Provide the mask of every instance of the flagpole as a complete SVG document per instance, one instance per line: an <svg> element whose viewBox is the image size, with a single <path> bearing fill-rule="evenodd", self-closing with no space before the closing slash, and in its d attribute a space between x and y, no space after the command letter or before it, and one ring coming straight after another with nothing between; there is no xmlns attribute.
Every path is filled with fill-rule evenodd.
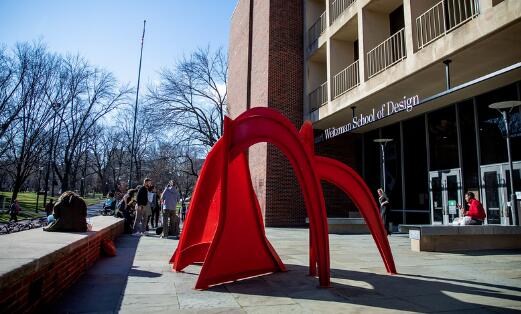
<svg viewBox="0 0 521 314"><path fill-rule="evenodd" d="M133 162L135 159L134 155L135 151L135 143L136 125L138 109L138 101L140 82L140 78L142 61L142 57L144 40L145 32L146 20L144 20L143 26L143 30L141 42L141 48L139 66L138 74L138 78L136 94L136 98L134 112L133 130L131 147L130 162L130 168L128 184L128 189L132 188L132 180Z"/></svg>

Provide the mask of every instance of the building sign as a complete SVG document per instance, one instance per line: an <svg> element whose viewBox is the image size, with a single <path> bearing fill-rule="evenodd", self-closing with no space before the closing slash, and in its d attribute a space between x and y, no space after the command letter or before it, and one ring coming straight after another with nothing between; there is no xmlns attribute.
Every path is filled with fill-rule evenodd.
<svg viewBox="0 0 521 314"><path fill-rule="evenodd" d="M420 103L418 95L410 97L404 96L400 101L388 101L380 106L372 108L370 112L366 114L355 115L350 122L342 126L329 128L324 131L324 135L326 140L330 139L337 136L354 130L361 127L397 113L404 111L410 112L414 107Z"/></svg>
<svg viewBox="0 0 521 314"><path fill-rule="evenodd" d="M457 213L457 207L456 200L448 200L448 204L449 214L454 215L458 214Z"/></svg>

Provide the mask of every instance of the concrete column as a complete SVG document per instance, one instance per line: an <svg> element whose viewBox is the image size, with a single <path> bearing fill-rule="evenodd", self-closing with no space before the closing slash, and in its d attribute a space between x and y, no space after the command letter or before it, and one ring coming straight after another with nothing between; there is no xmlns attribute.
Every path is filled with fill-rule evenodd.
<svg viewBox="0 0 521 314"><path fill-rule="evenodd" d="M332 80L331 82L332 74L332 63L331 56L332 52L331 47L332 49L332 43L330 38L328 36L326 46L326 55L327 69L327 73L326 77L328 82L328 106L332 99Z"/></svg>
<svg viewBox="0 0 521 314"><path fill-rule="evenodd" d="M411 4L411 0L404 0L403 2L404 18L404 22L405 28L404 32L406 47L406 51L407 57L409 57L413 55L415 50L414 43L414 39L413 41L414 35L413 28L412 24L415 23L412 19Z"/></svg>
<svg viewBox="0 0 521 314"><path fill-rule="evenodd" d="M362 6L358 6L357 14L358 18L357 20L358 26L358 42L359 68L359 72L360 86L364 85L366 80L365 59L366 61L365 47L363 15L363 10Z"/></svg>

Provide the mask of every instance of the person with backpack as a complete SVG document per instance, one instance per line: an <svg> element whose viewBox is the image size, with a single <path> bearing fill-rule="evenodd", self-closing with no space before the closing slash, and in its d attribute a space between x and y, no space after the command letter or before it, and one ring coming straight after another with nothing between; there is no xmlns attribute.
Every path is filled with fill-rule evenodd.
<svg viewBox="0 0 521 314"><path fill-rule="evenodd" d="M13 221L18 222L18 220L17 215L18 215L20 211L20 207L17 199L15 199L12 203L9 210L10 218L9 222Z"/></svg>
<svg viewBox="0 0 521 314"><path fill-rule="evenodd" d="M174 236L179 236L179 226L180 222L177 213L176 206L180 199L179 194L175 188L175 183L172 179L167 186L161 196L161 204L163 216L163 231L160 238L168 237L169 233Z"/></svg>
<svg viewBox="0 0 521 314"><path fill-rule="evenodd" d="M139 186L137 194L137 200L135 218L133 228L133 232L137 235L141 235L145 234L147 221L148 213L151 212L149 203L148 198L148 189L152 184L152 180L146 177L143 183L143 186Z"/></svg>

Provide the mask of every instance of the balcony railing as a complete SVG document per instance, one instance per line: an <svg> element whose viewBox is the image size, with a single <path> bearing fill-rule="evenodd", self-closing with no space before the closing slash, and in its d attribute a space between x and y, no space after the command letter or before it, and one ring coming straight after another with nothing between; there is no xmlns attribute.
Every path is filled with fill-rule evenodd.
<svg viewBox="0 0 521 314"><path fill-rule="evenodd" d="M330 8L330 24L331 24L348 8L357 0L335 0L331 3Z"/></svg>
<svg viewBox="0 0 521 314"><path fill-rule="evenodd" d="M403 28L384 41L367 53L367 62L368 78L369 78L385 70L395 64L406 58L406 54L404 32L404 28Z"/></svg>
<svg viewBox="0 0 521 314"><path fill-rule="evenodd" d="M326 81L317 88L310 93L309 96L310 112L317 110L328 102L328 82Z"/></svg>
<svg viewBox="0 0 521 314"><path fill-rule="evenodd" d="M312 48L315 44L315 43L327 27L326 12L325 10L310 28L309 27L308 34L308 38L309 48Z"/></svg>
<svg viewBox="0 0 521 314"><path fill-rule="evenodd" d="M332 87L333 99L337 98L343 94L359 85L359 63L357 59L356 61L341 71L333 77L332 83Z"/></svg>
<svg viewBox="0 0 521 314"><path fill-rule="evenodd" d="M442 0L421 15L416 19L417 35L418 49L421 49L432 42L448 33L477 16L479 13L479 0Z"/></svg>

